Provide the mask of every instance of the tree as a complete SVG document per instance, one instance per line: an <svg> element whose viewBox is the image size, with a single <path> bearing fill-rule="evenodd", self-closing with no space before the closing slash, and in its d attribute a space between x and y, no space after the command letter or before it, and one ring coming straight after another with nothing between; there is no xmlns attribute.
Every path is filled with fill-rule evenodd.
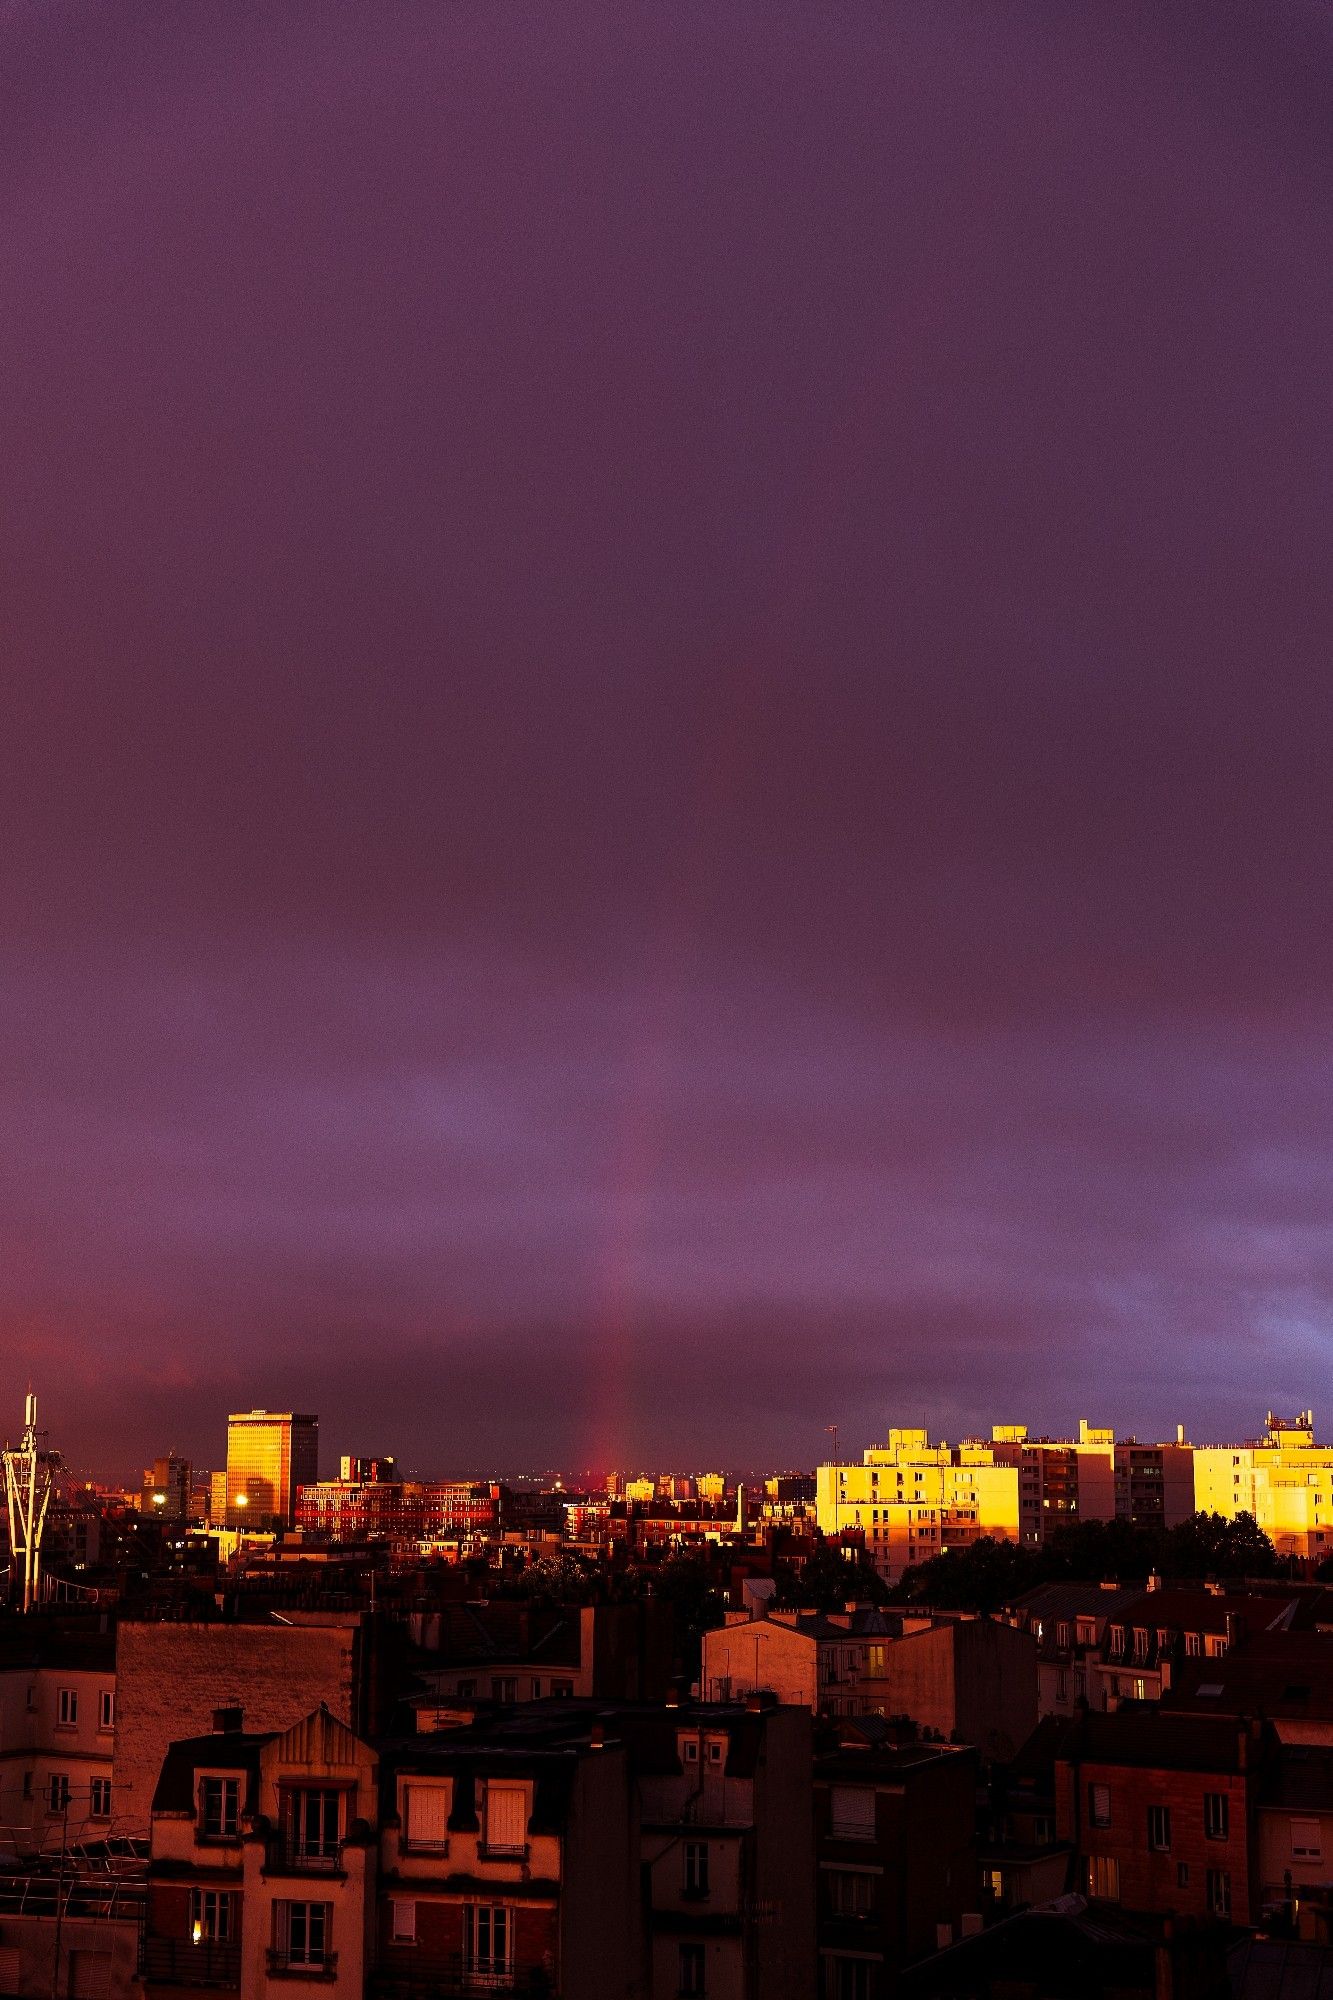
<svg viewBox="0 0 1333 2000"><path fill-rule="evenodd" d="M891 1594L892 1601L952 1610L994 1611L1021 1594L1040 1578L1038 1554L1012 1541L985 1537L965 1547L947 1549L923 1563L909 1566Z"/></svg>
<svg viewBox="0 0 1333 2000"><path fill-rule="evenodd" d="M1217 1577L1221 1578L1270 1577L1278 1571L1279 1563L1272 1543L1259 1527L1253 1515L1244 1511L1230 1520L1216 1513L1199 1512L1164 1533L1162 1538L1160 1568L1167 1577L1190 1578Z"/></svg>
<svg viewBox="0 0 1333 2000"><path fill-rule="evenodd" d="M787 1564L776 1572L776 1604L789 1608L812 1608L827 1611L840 1609L852 1600L883 1604L889 1599L887 1587L862 1549L842 1550L836 1543L821 1541L798 1570Z"/></svg>

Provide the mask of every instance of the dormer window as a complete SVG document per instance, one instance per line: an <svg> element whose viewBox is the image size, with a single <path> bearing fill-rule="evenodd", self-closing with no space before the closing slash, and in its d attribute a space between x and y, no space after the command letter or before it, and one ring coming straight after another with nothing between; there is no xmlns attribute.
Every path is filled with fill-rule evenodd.
<svg viewBox="0 0 1333 2000"><path fill-rule="evenodd" d="M239 1831L239 1780L234 1777L204 1776L199 1781L199 1828L201 1836L207 1839L234 1838Z"/></svg>
<svg viewBox="0 0 1333 2000"><path fill-rule="evenodd" d="M409 1849L441 1852L448 1849L447 1830L449 1790L447 1784L409 1781L403 1786L402 1813L404 1843Z"/></svg>

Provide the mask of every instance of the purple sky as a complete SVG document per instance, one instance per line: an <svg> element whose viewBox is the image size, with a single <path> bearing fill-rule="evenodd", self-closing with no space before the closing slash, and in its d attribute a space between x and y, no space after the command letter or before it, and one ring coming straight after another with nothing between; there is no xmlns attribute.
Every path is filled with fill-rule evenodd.
<svg viewBox="0 0 1333 2000"><path fill-rule="evenodd" d="M709 0L373 5L346 0L0 0L0 1429L32 1372L54 1430L78 1461L127 1471L170 1444L216 1462L229 1406L317 1407L326 1455L389 1449L424 1467L815 1461L832 1420L856 1451L894 1420L958 1431L992 1419L1249 1432L1269 1404L1325 1406L1333 1283L1332 582L1333 18L1322 4Z"/></svg>

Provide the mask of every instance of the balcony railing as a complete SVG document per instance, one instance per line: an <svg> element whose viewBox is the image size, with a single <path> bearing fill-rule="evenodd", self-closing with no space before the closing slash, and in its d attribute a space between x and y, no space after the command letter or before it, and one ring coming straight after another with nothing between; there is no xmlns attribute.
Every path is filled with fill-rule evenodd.
<svg viewBox="0 0 1333 2000"><path fill-rule="evenodd" d="M332 1874L341 1871L343 1864L342 1843L336 1839L324 1840L305 1840L289 1834L276 1844L276 1855L271 1855L270 1865L276 1864L286 1870L298 1873Z"/></svg>
<svg viewBox="0 0 1333 2000"><path fill-rule="evenodd" d="M295 1979L330 1980L336 1978L337 1958L336 1952L327 1952L317 1958L294 1956L288 1948L277 1948L266 1951L266 1964L269 1977L287 1977Z"/></svg>
<svg viewBox="0 0 1333 2000"><path fill-rule="evenodd" d="M514 2000L558 2000L558 1990L551 1975L541 1967L516 1968L460 1955L437 1956L413 1952L410 1963L399 1965L380 1963L369 1988L375 2000L437 2000L485 2000L485 1996L501 1994L514 1996Z"/></svg>
<svg viewBox="0 0 1333 2000"><path fill-rule="evenodd" d="M240 1981L240 1945L238 1941L171 1937L146 1934L140 1940L139 1969L145 1983L238 1989Z"/></svg>

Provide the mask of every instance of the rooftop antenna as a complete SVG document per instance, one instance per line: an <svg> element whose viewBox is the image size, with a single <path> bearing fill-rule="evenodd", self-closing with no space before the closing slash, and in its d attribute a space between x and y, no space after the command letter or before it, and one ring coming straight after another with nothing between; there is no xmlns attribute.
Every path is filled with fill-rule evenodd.
<svg viewBox="0 0 1333 2000"><path fill-rule="evenodd" d="M25 1405L25 1423L21 1447L14 1448L6 1444L3 1454L9 1521L11 1591L21 1599L20 1609L25 1613L32 1612L39 1600L41 1585L41 1541L53 1483L49 1455L38 1447L37 1398L29 1385Z"/></svg>

